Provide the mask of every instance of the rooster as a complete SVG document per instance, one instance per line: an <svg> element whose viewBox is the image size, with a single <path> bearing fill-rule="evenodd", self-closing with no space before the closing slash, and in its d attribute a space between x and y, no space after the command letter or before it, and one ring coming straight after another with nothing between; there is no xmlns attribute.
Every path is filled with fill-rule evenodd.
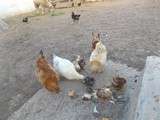
<svg viewBox="0 0 160 120"><path fill-rule="evenodd" d="M73 11L71 16L73 21L73 22L78 21L79 21L79 19L81 15L79 14L75 14Z"/></svg>
<svg viewBox="0 0 160 120"><path fill-rule="evenodd" d="M48 90L52 92L56 91L54 92L58 93L60 90L59 85L58 81L59 83L59 76L51 65L48 63L43 54L43 52L41 49L39 57L36 62L36 72L39 82Z"/></svg>
<svg viewBox="0 0 160 120"><path fill-rule="evenodd" d="M92 72L103 72L107 57L107 52L106 48L101 41L97 43L95 48L91 54L89 64L90 64L90 68Z"/></svg>

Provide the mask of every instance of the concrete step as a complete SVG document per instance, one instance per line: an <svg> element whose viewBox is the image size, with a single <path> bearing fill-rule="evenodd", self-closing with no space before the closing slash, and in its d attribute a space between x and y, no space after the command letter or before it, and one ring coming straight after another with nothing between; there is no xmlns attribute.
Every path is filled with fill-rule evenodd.
<svg viewBox="0 0 160 120"><path fill-rule="evenodd" d="M142 86L140 92L138 102L136 113L135 120L160 120L160 57L150 56L151 57L147 57L146 64L146 65L142 82Z"/></svg>
<svg viewBox="0 0 160 120"><path fill-rule="evenodd" d="M57 94L51 93L44 89L39 90L36 94L17 111L11 115L8 119L9 120L97 120L97 118L93 117L92 113L94 104L91 102L82 101L81 97L83 94L85 90L85 86L79 81L74 81L62 80L60 83L62 91L60 94ZM123 65L119 63L115 63L111 61L108 61L107 64L106 69L103 73L95 75L96 81L96 88L102 87L105 85L109 85L111 81L113 76L115 76L115 74L119 74L121 76L126 78L127 80L127 86L126 90L123 95L124 95L124 99L118 104L117 105L114 116L113 115L113 120L130 120L132 119L129 119L134 117L134 112L136 108L137 99L141 84L141 80L143 72L137 71L136 69L130 68L125 65ZM79 97L75 99L70 99L67 95L68 90L71 90L69 89L73 89L78 93Z"/></svg>

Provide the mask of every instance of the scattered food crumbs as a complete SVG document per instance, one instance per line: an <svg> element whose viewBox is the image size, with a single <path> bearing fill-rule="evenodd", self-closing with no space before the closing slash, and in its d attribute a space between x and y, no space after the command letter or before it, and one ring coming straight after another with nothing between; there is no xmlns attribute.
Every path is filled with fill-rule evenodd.
<svg viewBox="0 0 160 120"><path fill-rule="evenodd" d="M76 92L74 90L70 90L68 93L68 96L72 98L74 98L76 96Z"/></svg>

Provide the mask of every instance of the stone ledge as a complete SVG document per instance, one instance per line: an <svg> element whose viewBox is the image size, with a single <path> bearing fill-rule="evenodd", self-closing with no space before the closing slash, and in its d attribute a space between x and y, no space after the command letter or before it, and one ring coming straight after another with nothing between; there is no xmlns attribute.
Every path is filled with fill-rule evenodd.
<svg viewBox="0 0 160 120"><path fill-rule="evenodd" d="M145 69L140 92L138 100L138 103L136 113L135 120L160 120L160 57L152 56L148 56L150 57L147 57Z"/></svg>

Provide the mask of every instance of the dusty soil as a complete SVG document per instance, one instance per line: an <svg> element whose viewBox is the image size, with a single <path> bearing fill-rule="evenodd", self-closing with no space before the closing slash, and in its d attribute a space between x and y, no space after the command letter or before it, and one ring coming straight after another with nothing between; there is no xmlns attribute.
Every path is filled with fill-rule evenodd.
<svg viewBox="0 0 160 120"><path fill-rule="evenodd" d="M32 96L40 87L39 83L36 80L34 72L35 61L36 57L41 49L43 49L48 59L51 61L51 56L52 52L60 56L62 56L72 60L74 55L79 54L85 55L87 60L90 54L91 31L97 31L101 32L102 41L104 42L107 47L108 51L108 59L119 62L127 64L129 66L136 68L140 70L144 67L146 56L151 55L160 55L160 33L160 2L157 0L107 0L106 2L87 4L79 8L58 10L56 11L65 11L65 15L55 16L51 16L49 15L33 17L29 19L29 23L22 23L21 21L24 15L8 18L6 21L10 26L8 30L0 34L0 106L0 120L5 120L12 112L16 110ZM82 15L80 20L78 24L73 24L70 15L72 10L76 10ZM106 32L109 35L106 38Z"/></svg>

